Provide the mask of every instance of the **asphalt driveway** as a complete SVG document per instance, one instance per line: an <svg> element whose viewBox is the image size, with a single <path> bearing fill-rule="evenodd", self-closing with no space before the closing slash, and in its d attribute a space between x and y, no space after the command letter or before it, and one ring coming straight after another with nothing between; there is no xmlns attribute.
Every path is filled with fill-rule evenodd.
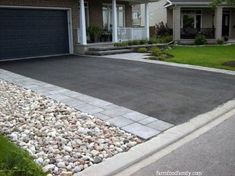
<svg viewBox="0 0 235 176"><path fill-rule="evenodd" d="M235 97L235 76L183 68L145 63L123 60L104 58L69 56L56 57L7 62L0 62L0 68L4 69L36 79L60 86L72 90L102 99L157 118L175 124L179 124L185 122L199 114L209 111L221 104Z"/></svg>

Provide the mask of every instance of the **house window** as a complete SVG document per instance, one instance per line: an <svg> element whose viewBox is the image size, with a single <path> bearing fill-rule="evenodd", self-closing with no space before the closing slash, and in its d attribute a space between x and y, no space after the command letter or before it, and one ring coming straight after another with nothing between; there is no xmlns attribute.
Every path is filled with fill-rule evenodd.
<svg viewBox="0 0 235 176"><path fill-rule="evenodd" d="M108 30L106 31L111 31L112 27L112 5L110 4L104 4L102 8L103 22L103 29ZM125 10L123 5L117 5L117 23L118 27L124 27L125 25Z"/></svg>
<svg viewBox="0 0 235 176"><path fill-rule="evenodd" d="M200 29L202 24L201 17L202 19L201 12L200 10L192 11L186 10L188 11L184 10L186 11L183 11L181 19L181 27L185 29L187 28L191 28L191 29L195 28L196 29Z"/></svg>

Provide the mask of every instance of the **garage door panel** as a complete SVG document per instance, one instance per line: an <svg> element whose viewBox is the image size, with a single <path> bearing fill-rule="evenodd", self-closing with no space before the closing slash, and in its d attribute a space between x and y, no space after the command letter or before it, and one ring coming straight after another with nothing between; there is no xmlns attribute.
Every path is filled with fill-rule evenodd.
<svg viewBox="0 0 235 176"><path fill-rule="evenodd" d="M67 11L59 10L28 9L20 9L0 8L0 60L5 59L40 56L47 55L64 54L69 52L68 26L67 17Z"/></svg>

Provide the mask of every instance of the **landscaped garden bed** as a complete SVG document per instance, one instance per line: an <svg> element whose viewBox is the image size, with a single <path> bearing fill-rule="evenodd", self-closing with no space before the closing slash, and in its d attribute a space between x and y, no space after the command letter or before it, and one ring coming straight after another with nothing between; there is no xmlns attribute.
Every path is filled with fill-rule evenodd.
<svg viewBox="0 0 235 176"><path fill-rule="evenodd" d="M27 90L5 81L0 80L0 133L7 137L21 148L26 150L25 154L31 164L28 168L28 170L32 170L36 167L38 169L38 173L42 170L30 160L30 156L40 166L45 173L50 173L54 175L60 175L64 174L71 175L79 172L110 157L119 153L127 151L132 147L143 141L135 136L110 125L110 124L88 114L80 112L75 109L71 108L64 104L60 103L31 91ZM15 164L22 160L21 154L19 157L14 157L10 156L11 162L11 167L4 168L12 170L19 165ZM3 154L7 155L11 152L11 148L6 147ZM4 145L4 140L0 140L0 146ZM7 161L3 160L0 164L4 165ZM38 174L36 172L31 175L39 175L42 173ZM12 151L18 151L17 148ZM21 170L26 168L17 168Z"/></svg>

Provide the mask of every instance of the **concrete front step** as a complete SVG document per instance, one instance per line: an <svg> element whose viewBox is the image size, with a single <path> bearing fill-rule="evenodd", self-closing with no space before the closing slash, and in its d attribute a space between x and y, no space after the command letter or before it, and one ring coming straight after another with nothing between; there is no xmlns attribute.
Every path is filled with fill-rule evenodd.
<svg viewBox="0 0 235 176"><path fill-rule="evenodd" d="M91 47L90 46L89 51L103 51L112 50L116 50L129 49L128 47L122 47L108 46L97 46L95 47Z"/></svg>
<svg viewBox="0 0 235 176"><path fill-rule="evenodd" d="M90 50L85 53L88 55L98 55L96 56L109 55L116 54L129 53L133 51L130 49L112 49L110 50L97 50L99 51Z"/></svg>

